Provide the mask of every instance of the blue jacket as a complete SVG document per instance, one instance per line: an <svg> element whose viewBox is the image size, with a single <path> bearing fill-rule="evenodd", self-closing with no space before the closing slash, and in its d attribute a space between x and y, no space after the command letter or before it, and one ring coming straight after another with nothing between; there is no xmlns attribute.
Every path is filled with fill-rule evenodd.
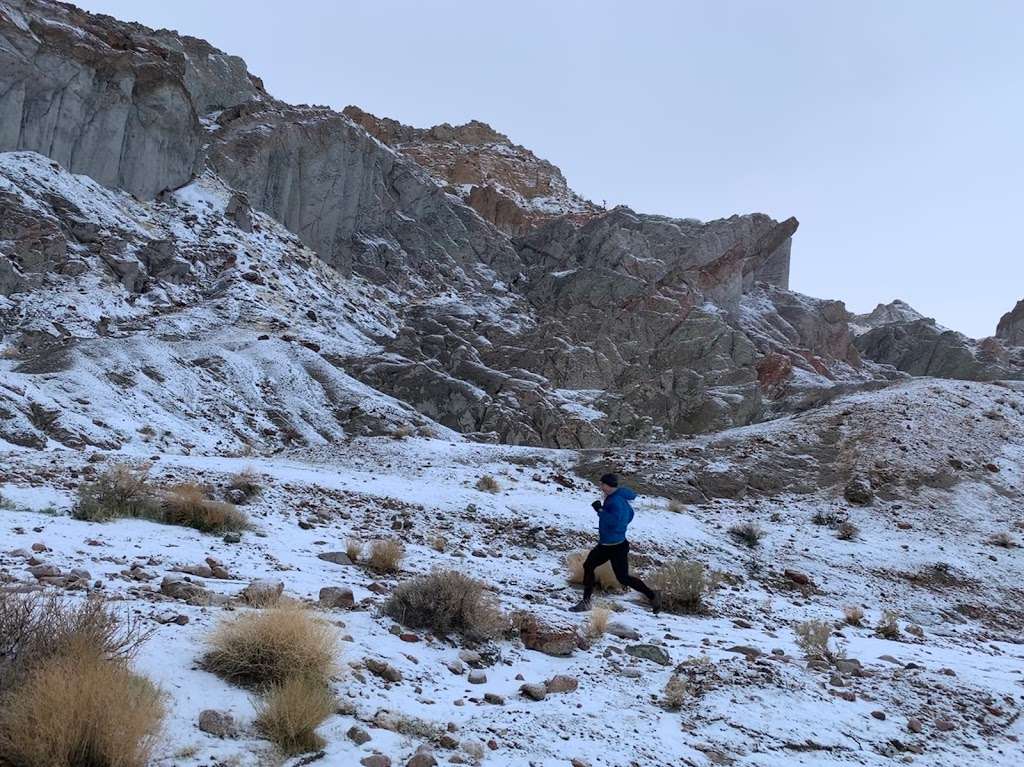
<svg viewBox="0 0 1024 767"><path fill-rule="evenodd" d="M634 512L629 502L637 497L637 493L625 486L619 488L605 498L602 508L598 513L599 521L599 544L612 544L619 543L625 540L627 527L634 517Z"/></svg>

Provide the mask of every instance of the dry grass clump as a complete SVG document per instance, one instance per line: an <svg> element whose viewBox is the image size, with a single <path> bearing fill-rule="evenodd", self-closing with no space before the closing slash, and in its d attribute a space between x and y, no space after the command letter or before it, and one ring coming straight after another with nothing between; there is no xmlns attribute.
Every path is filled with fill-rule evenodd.
<svg viewBox="0 0 1024 767"><path fill-rule="evenodd" d="M359 541L355 539L348 539L346 546L346 554L350 560L354 563L358 562L362 558L363 548L363 544Z"/></svg>
<svg viewBox="0 0 1024 767"><path fill-rule="evenodd" d="M992 535L989 540L989 544L1005 548L1013 548L1017 546L1017 544L1010 532L1003 531Z"/></svg>
<svg viewBox="0 0 1024 767"><path fill-rule="evenodd" d="M78 500L72 512L74 518L82 520L103 521L118 517L138 517L150 519L160 519L160 508L158 498L149 483L147 470L136 470L126 464L118 463L108 468L94 482L83 484L78 490Z"/></svg>
<svg viewBox="0 0 1024 767"><path fill-rule="evenodd" d="M765 534L764 530L755 522L744 522L733 526L729 528L729 534L739 542L751 548L757 547Z"/></svg>
<svg viewBox="0 0 1024 767"><path fill-rule="evenodd" d="M859 627L863 625L862 623L865 613L863 608L854 604L853 606L847 606L843 608L844 618L845 622L850 625Z"/></svg>
<svg viewBox="0 0 1024 767"><path fill-rule="evenodd" d="M893 640L899 639L901 634L898 622L898 615L894 612L890 610L885 610L882 615L881 619L875 630L878 635L883 638Z"/></svg>
<svg viewBox="0 0 1024 767"><path fill-rule="evenodd" d="M812 518L812 522L817 525L824 526L835 527L843 521L845 521L845 513L839 511L834 509L818 509Z"/></svg>
<svg viewBox="0 0 1024 767"><path fill-rule="evenodd" d="M252 468L246 468L230 477L228 485L231 489L236 490L242 493L246 501L262 492L262 486L258 477Z"/></svg>
<svg viewBox="0 0 1024 767"><path fill-rule="evenodd" d="M399 540L393 539L382 539L373 541L370 547L370 552L367 563L370 568L379 572L390 573L397 572L401 561L404 556L404 548Z"/></svg>
<svg viewBox="0 0 1024 767"><path fill-rule="evenodd" d="M13 510L17 508L16 504L12 501L0 494L0 510Z"/></svg>
<svg viewBox="0 0 1024 767"><path fill-rule="evenodd" d="M257 702L255 725L262 735L277 745L288 756L321 749L326 743L315 729L335 711L336 699L330 689L322 680L300 676L291 677L269 689L264 698Z"/></svg>
<svg viewBox="0 0 1024 767"><path fill-rule="evenodd" d="M508 621L482 583L459 572L450 570L439 570L428 574L415 577L398 585L383 607L384 613L410 628L428 629L440 636L458 634L474 642L499 637L506 628Z"/></svg>
<svg viewBox="0 0 1024 767"><path fill-rule="evenodd" d="M443 553L447 546L447 541L445 537L441 536L435 536L430 543L431 546L435 551Z"/></svg>
<svg viewBox="0 0 1024 767"><path fill-rule="evenodd" d="M145 767L160 733L164 710L159 690L145 678L132 673L124 663L111 661L83 647L72 654L53 657L31 672L19 686L5 695L0 713L0 762L21 767Z"/></svg>
<svg viewBox="0 0 1024 767"><path fill-rule="evenodd" d="M128 661L150 633L139 631L136 623L124 622L97 597L74 603L54 595L45 597L38 594L16 594L0 591L0 691L11 689L28 673L54 657L82 652L86 649L107 660Z"/></svg>
<svg viewBox="0 0 1024 767"><path fill-rule="evenodd" d="M259 686L281 684L293 677L305 677L325 684L335 668L335 632L331 626L316 618L297 603L286 603L277 607L243 614L221 624L207 640L208 651L203 660L205 668L227 680L245 686Z"/></svg>
<svg viewBox="0 0 1024 767"><path fill-rule="evenodd" d="M476 489L483 492L494 493L498 493L501 489L499 484L493 476L489 475L484 475L478 479L475 485Z"/></svg>
<svg viewBox="0 0 1024 767"><path fill-rule="evenodd" d="M404 440L410 437L415 433L413 428L408 425L403 425L393 430L391 434L392 439L400 441L400 440Z"/></svg>
<svg viewBox="0 0 1024 767"><path fill-rule="evenodd" d="M596 638L602 636L606 632L610 617L611 611L609 608L602 606L594 606L591 610L586 623L586 632L589 637Z"/></svg>
<svg viewBox="0 0 1024 767"><path fill-rule="evenodd" d="M97 598L75 603L58 597L0 592L0 764L20 767L144 767L159 734L164 713L159 691L147 680L130 672L128 660L147 635L139 632L133 624L125 624Z"/></svg>
<svg viewBox="0 0 1024 767"><path fill-rule="evenodd" d="M685 510L685 505L681 501L674 499L670 499L667 507L669 512L676 513L683 513Z"/></svg>
<svg viewBox="0 0 1024 767"><path fill-rule="evenodd" d="M844 521L839 524L836 529L836 535L838 539L848 541L856 539L859 535L860 531L858 527L853 523L849 521Z"/></svg>
<svg viewBox="0 0 1024 767"><path fill-rule="evenodd" d="M210 499L202 486L191 482L185 482L176 485L163 492L162 503L165 523L193 528L205 532L219 532L240 531L248 528L247 516L232 504Z"/></svg>
<svg viewBox="0 0 1024 767"><path fill-rule="evenodd" d="M616 578L610 562L606 562L595 569L595 587L601 590L611 592L621 592L623 588ZM584 562L588 552L575 552L566 557L565 562L568 572L568 580L570 584L579 585L583 584L584 570Z"/></svg>
<svg viewBox="0 0 1024 767"><path fill-rule="evenodd" d="M705 608L706 599L714 585L714 580L700 561L678 560L664 564L648 580L650 587L661 592L663 610L675 613L701 613Z"/></svg>
<svg viewBox="0 0 1024 767"><path fill-rule="evenodd" d="M812 620L796 624L794 630L797 637L797 644L803 651L806 657L811 660L822 660L833 662L841 657L842 653L838 648L834 649L829 645L832 637L832 626L828 623L818 620Z"/></svg>

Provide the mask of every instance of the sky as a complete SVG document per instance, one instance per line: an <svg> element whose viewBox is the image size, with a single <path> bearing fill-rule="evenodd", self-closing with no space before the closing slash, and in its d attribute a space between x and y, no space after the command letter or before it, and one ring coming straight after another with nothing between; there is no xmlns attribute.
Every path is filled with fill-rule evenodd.
<svg viewBox="0 0 1024 767"><path fill-rule="evenodd" d="M1024 296L1024 247L1016 236L1024 208L1024 2L931 0L832 2L813 0L675 2L382 0L291 0L287 3L241 0L149 2L134 0L77 0L87 9L204 38L223 50L242 56L272 94L286 101L343 107L349 104L420 127L480 119L561 168L573 188L593 201L627 205L640 212L707 219L757 211L802 222L794 240L790 288L810 295L842 299L857 313L899 297L942 324L976 337L992 335L999 317Z"/></svg>

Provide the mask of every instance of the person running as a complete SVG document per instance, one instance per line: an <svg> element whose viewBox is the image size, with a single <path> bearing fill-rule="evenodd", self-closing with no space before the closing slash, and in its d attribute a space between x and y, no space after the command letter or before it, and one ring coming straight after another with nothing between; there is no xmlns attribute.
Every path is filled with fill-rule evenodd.
<svg viewBox="0 0 1024 767"><path fill-rule="evenodd" d="M617 475L610 473L602 476L599 483L605 501L594 501L593 506L599 517L599 541L597 546L590 551L583 565L584 574L583 578L584 592L581 601L569 609L573 612L582 612L591 610L591 598L595 583L595 569L606 562L610 562L617 580L624 586L638 591L648 598L655 615L661 610L661 593L651 589L640 579L629 574L628 563L629 542L626 538L626 528L635 515L629 502L638 496L629 487L619 487L619 479Z"/></svg>

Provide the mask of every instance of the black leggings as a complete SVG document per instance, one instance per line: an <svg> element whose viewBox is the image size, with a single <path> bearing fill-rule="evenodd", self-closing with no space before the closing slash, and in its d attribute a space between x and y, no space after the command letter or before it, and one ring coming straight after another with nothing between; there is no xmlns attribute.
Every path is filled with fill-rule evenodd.
<svg viewBox="0 0 1024 767"><path fill-rule="evenodd" d="M628 563L629 544L627 540L617 544L596 546L588 555L583 565L584 571L584 600L590 600L595 583L595 569L604 563L610 561L614 573L618 581L624 586L629 587L642 593L649 599L653 598L653 592L642 580L629 574Z"/></svg>

